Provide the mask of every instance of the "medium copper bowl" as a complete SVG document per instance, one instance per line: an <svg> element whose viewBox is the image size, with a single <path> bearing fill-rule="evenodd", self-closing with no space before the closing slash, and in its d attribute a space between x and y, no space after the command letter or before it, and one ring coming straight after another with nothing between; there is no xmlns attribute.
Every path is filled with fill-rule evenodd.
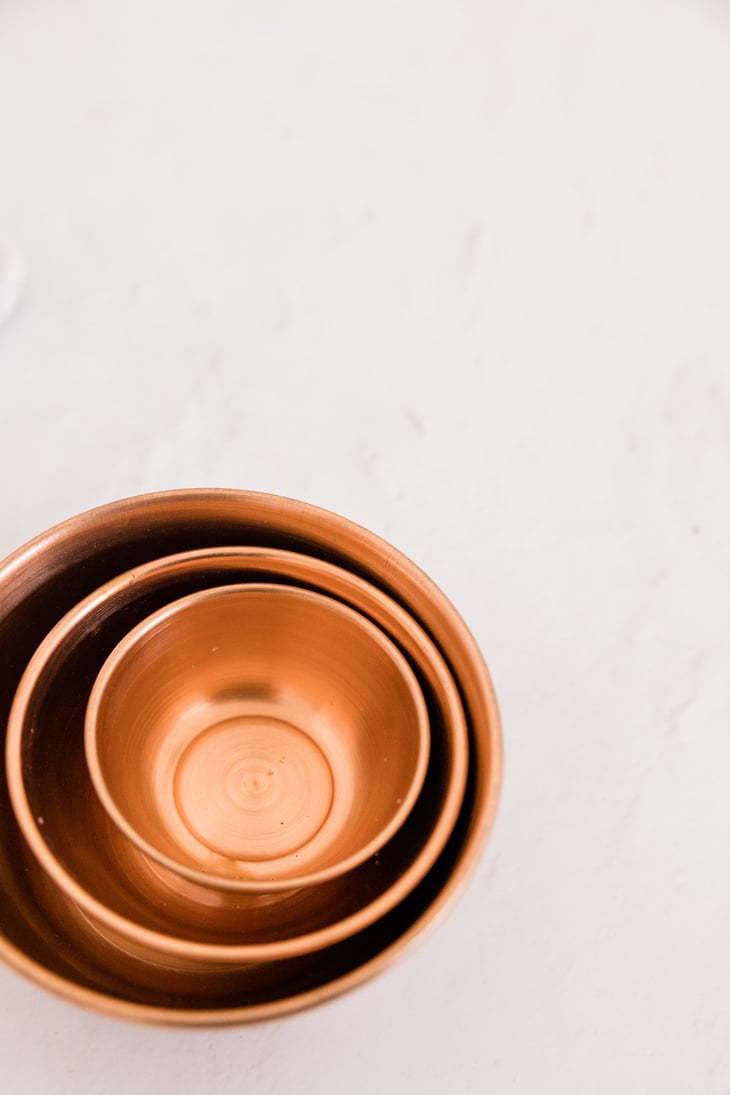
<svg viewBox="0 0 730 1095"><path fill-rule="evenodd" d="M211 969L227 965L279 960L329 946L368 926L394 908L423 879L443 849L457 819L466 783L468 743L463 711L453 681L437 649L407 613L373 585L331 564L292 552L258 548L203 549L159 559L117 577L73 608L43 640L24 673L9 717L6 752L8 782L17 818L42 871L31 860L28 879L59 931L72 932L75 946L96 954L99 961L119 967L119 950L172 970ZM289 583L338 597L384 629L407 655L426 698L431 726L431 753L424 787L408 819L380 855L339 880L273 899L220 892L187 881L149 860L110 820L92 786L83 753L84 716L96 674L108 655L140 620L182 594L246 580ZM140 975L148 985L150 971L136 965L121 969L128 980ZM175 982L165 973L165 991L174 991Z"/></svg>
<svg viewBox="0 0 730 1095"><path fill-rule="evenodd" d="M43 534L10 557L0 568L0 716L4 722L25 666L45 634L74 604L114 575L164 554L187 549L245 543L292 549L332 561L373 582L400 602L430 633L450 666L464 702L470 738L469 780L458 821L441 856L423 881L395 909L359 934L321 952L273 968L264 984L244 985L200 1006L197 1001L171 998L122 984L66 948L44 910L36 907L21 864L23 845L3 782L0 787L0 873L6 894L0 910L0 949L7 963L52 991L95 1010L139 1020L190 1025L236 1023L280 1015L325 1000L379 972L426 928L454 897L474 865L494 818L501 780L502 754L498 712L489 677L474 640L450 602L412 562L370 532L334 514L291 500L247 492L220 490L172 491L125 500L87 512Z"/></svg>
<svg viewBox="0 0 730 1095"><path fill-rule="evenodd" d="M159 863L197 883L241 893L273 893L322 884L357 867L384 846L406 819L423 786L429 751L428 711L415 675L394 643L363 615L325 595L286 585L250 583L215 588L188 595L157 611L123 638L102 667L92 690L86 716L86 756L94 788L113 820L139 848Z"/></svg>

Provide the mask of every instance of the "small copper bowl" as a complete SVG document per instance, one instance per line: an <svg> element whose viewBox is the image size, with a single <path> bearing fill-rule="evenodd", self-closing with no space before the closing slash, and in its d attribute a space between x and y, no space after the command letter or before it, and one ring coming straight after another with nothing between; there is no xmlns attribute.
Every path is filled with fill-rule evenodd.
<svg viewBox="0 0 730 1095"><path fill-rule="evenodd" d="M111 818L140 849L163 865L196 883L244 893L272 893L322 884L355 868L376 853L400 828L422 789L429 753L428 711L414 673L394 643L363 615L325 595L290 586L253 583L209 589L183 598L159 610L132 630L107 659L92 689L86 717L86 755L93 784Z"/></svg>
<svg viewBox="0 0 730 1095"><path fill-rule="evenodd" d="M118 577L77 605L46 637L32 657L18 689L9 720L6 753L8 783L18 821L43 873L30 869L29 878L37 900L60 932L73 935L74 945L117 969L120 947L131 957L124 971L128 979L152 983L143 961L177 971L276 961L334 945L385 916L424 879L444 847L457 819L466 783L468 744L463 711L452 679L437 649L410 616L377 588L334 565L296 553L255 548L199 550L157 560ZM83 754L84 716L95 677L107 656L140 620L189 591L238 584L246 578L296 584L337 597L383 629L408 657L426 699L431 727L431 751L423 790L401 828L379 854L345 876L315 887L273 897L220 891L185 880L142 853L111 820L94 791ZM165 990L175 991L168 972L164 973Z"/></svg>
<svg viewBox="0 0 730 1095"><path fill-rule="evenodd" d="M173 552L238 544L289 549L332 562L369 581L399 602L435 641L451 671L463 701L469 734L469 776L459 817L439 857L425 876L389 911L352 937L314 953L247 971L240 982L201 1003L192 996L165 994L108 972L93 955L80 952L71 933L57 928L51 908L38 902L25 861L24 843L10 804L5 783L0 779L0 878L5 896L0 906L0 953L14 969L67 999L108 1014L151 1022L189 1025L238 1023L277 1016L327 1000L380 972L413 942L457 894L476 862L495 815L501 779L502 755L499 715L488 672L472 636L448 599L411 561L375 535L335 514L292 500L249 492L222 490L172 491L128 499L84 513L34 539L0 565L0 727L6 720L15 690L34 650L67 610L115 575ZM409 827L410 817L394 840L398 841Z"/></svg>

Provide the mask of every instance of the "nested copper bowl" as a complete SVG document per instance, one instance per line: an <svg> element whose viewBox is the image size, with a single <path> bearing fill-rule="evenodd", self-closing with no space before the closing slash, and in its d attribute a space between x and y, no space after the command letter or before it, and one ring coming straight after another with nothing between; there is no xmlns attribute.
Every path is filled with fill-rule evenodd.
<svg viewBox="0 0 730 1095"><path fill-rule="evenodd" d="M119 576L75 606L44 639L25 670L10 716L6 747L8 780L17 818L43 872L30 868L31 885L60 930L74 932L75 945L118 965L119 950L159 967L154 970L129 962L122 968L126 978L163 983L167 991L181 991L170 971L200 971L292 957L329 946L369 926L396 906L423 879L443 849L457 819L467 777L467 733L462 707L453 681L437 649L406 611L369 583L329 563L289 551L243 548L200 550L160 559ZM402 828L378 855L340 880L275 898L221 892L190 882L150 861L112 822L93 789L83 754L84 717L97 673L115 644L149 614L184 594L248 580L287 583L327 593L360 612L398 644L417 675L429 712L432 746L423 789ZM201 993L218 987L207 978L197 988Z"/></svg>
<svg viewBox="0 0 730 1095"><path fill-rule="evenodd" d="M429 753L428 713L418 682L406 659L385 633L360 613L323 594L284 585L253 583L209 589L177 600L132 629L107 659L92 689L86 717L86 758L96 791L113 820L139 848L161 864L199 884L245 893L272 893L321 884L356 867L377 852L393 835L408 815L423 785Z"/></svg>
<svg viewBox="0 0 730 1095"><path fill-rule="evenodd" d="M201 1003L199 997L169 994L124 980L95 955L79 950L70 930L59 932L49 905L36 903L32 872L26 873L24 844L3 783L0 788L0 874L6 898L0 907L0 951L17 970L69 999L112 1014L155 1022L191 1024L232 1023L278 1015L324 1000L378 972L420 934L455 894L474 864L494 817L501 774L501 743L498 714L487 671L472 637L449 601L409 560L371 533L333 514L290 500L245 492L196 490L145 496L112 504L79 516L39 537L0 565L0 718L5 722L16 687L36 647L67 610L115 575L163 555L193 548L245 544L297 550L315 558L327 559L368 580L396 599L425 629L443 654L462 697L469 734L469 774L462 807L444 848L427 874L392 909L355 935L315 953L249 969Z"/></svg>

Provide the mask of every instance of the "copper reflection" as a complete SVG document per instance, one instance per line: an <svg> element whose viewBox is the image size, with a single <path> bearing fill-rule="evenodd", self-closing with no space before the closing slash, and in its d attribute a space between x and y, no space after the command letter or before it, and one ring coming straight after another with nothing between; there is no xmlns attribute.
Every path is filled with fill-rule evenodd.
<svg viewBox="0 0 730 1095"><path fill-rule="evenodd" d="M467 772L467 732L456 688L438 651L410 616L375 587L331 564L287 551L242 548L203 550L160 559L120 576L80 603L48 635L28 665L11 713L7 744L8 778L18 819L43 871L29 863L28 875L37 897L60 932L73 934L74 945L117 969L120 940L127 939L126 979L149 985L149 975L137 958L184 969L197 961L203 971L215 966L279 960L333 946L385 916L423 880L443 850L461 807ZM243 896L196 885L154 864L114 826L95 794L83 756L84 715L95 674L117 642L157 607L195 589L238 583L247 578L292 583L329 592L370 619L396 642L416 669L429 711L431 738L429 766L421 795L401 828L376 858L328 883L288 894ZM52 878L59 893L54 895L44 883L43 873ZM70 903L85 911L81 920Z"/></svg>
<svg viewBox="0 0 730 1095"><path fill-rule="evenodd" d="M378 972L427 926L455 895L475 862L494 817L501 777L501 739L498 714L490 680L476 644L453 606L414 564L376 536L338 516L295 501L250 492L195 490L171 492L125 500L83 514L41 535L0 566L0 721L6 720L14 691L35 649L64 614L97 587L125 571L175 551L239 544L297 550L318 559L327 559L368 580L396 599L425 629L441 651L455 679L464 704L470 740L469 778L462 807L444 849L420 883L403 893L397 905L352 938L287 962L255 967L266 972L259 980L250 969L242 982L201 1002L182 993L172 997L120 979L101 965L102 955L79 953L71 934L59 931L48 908L38 905L24 866L23 843L3 785L0 789L0 873L5 897L0 907L0 951L9 964L49 989L86 1006L127 1018L177 1024L234 1023L282 1014L321 1001L354 986ZM125 624L122 613L115 621L123 636ZM395 842L409 829L406 821Z"/></svg>
<svg viewBox="0 0 730 1095"><path fill-rule="evenodd" d="M113 819L144 852L195 882L243 892L271 892L320 884L361 864L390 839L408 815L423 785L429 750L428 713L414 673L396 646L364 616L324 595L287 586L255 584L210 589L178 600L133 629L106 661L92 690L86 721L86 749L92 781Z"/></svg>

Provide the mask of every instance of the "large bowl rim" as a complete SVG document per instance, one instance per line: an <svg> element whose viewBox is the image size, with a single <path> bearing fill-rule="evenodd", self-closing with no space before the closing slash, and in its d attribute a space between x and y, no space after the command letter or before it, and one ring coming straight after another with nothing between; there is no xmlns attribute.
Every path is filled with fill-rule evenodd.
<svg viewBox="0 0 730 1095"><path fill-rule="evenodd" d="M0 588L16 581L15 600L6 604L8 613L33 591L28 574L35 559L40 575L49 576L53 568L43 566L45 555L55 549L66 559L79 557L77 541L103 520L116 519L122 522L133 512L154 518L159 508L224 504L256 510L279 534L307 523L320 548L356 564L358 574L378 574L387 593L399 588L396 580L405 581L411 592L425 594L431 626L423 618L423 601L416 617L443 654L463 692L468 688L451 664L456 653L471 678L469 688L478 698L484 713L477 741L487 760L484 783L469 819L470 830L447 881L404 931L377 953L345 974L293 996L260 1004L211 1009L182 1009L135 1003L73 982L47 968L0 935L0 954L7 964L37 984L74 1003L114 1017L165 1025L214 1026L275 1018L333 998L375 976L436 923L463 888L478 859L495 818L502 778L503 756L501 721L492 682L479 648L461 616L442 591L415 563L380 537L351 520L320 507L290 498L262 492L224 488L187 488L131 496L84 511L44 531L11 554L0 567ZM474 734L469 702L464 703L468 724ZM443 649L444 629L451 634L448 652Z"/></svg>

